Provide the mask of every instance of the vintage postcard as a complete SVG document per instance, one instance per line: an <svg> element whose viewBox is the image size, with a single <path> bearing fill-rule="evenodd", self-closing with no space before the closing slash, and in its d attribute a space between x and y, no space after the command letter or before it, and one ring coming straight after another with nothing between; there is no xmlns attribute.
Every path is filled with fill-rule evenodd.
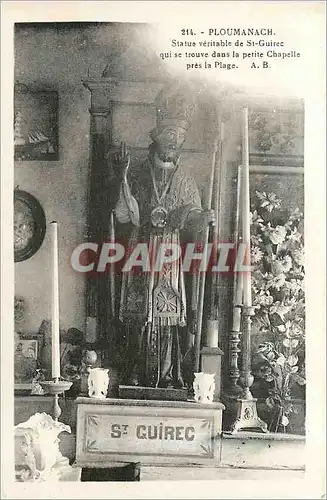
<svg viewBox="0 0 327 500"><path fill-rule="evenodd" d="M2 3L2 131L1 135L2 235L1 369L2 389L2 498L321 498L325 497L325 133L325 2L286 2L89 1L7 2Z"/></svg>

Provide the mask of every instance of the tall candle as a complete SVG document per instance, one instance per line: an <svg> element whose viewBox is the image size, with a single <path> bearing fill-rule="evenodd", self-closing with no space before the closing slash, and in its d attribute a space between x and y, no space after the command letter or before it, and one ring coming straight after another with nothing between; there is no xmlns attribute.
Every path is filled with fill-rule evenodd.
<svg viewBox="0 0 327 500"><path fill-rule="evenodd" d="M242 303L243 283L243 273L239 273L236 277L236 288L234 300L233 320L232 327L232 331L235 332L240 332L241 326L241 307Z"/></svg>
<svg viewBox="0 0 327 500"><path fill-rule="evenodd" d="M242 179L242 197L241 195L242 203L242 232L243 242L246 246L246 251L244 265L249 266L251 265L250 252L250 195L249 172L249 145L248 122L248 109L246 106L242 111ZM251 272L247 270L244 274L243 287L243 306L252 306L251 279Z"/></svg>
<svg viewBox="0 0 327 500"><path fill-rule="evenodd" d="M233 317L232 332L240 332L241 324L241 307L240 307L243 303L243 274L244 273L240 272L235 274L234 278L233 301ZM240 230L240 211L242 211L242 201L241 190L243 186L242 179L242 165L238 165L237 186L236 208L235 227L234 240L238 249L238 245L242 240Z"/></svg>
<svg viewBox="0 0 327 500"><path fill-rule="evenodd" d="M56 221L51 222L52 230L52 378L60 378L60 342L59 319L59 283L58 260L58 225Z"/></svg>

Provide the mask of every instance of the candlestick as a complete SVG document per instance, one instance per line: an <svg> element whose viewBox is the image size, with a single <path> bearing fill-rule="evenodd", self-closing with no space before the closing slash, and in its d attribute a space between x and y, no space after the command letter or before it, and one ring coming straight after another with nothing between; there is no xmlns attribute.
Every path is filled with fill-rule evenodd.
<svg viewBox="0 0 327 500"><path fill-rule="evenodd" d="M52 230L52 376L55 380L60 378L60 342L59 319L59 283L58 260L58 225L56 221L51 222Z"/></svg>
<svg viewBox="0 0 327 500"><path fill-rule="evenodd" d="M251 265L250 250L250 195L249 172L249 148L248 144L249 140L248 133L248 109L246 106L242 111L242 198L242 232L243 242L246 246L244 265L248 267ZM245 270L243 284L243 305L247 307L252 307L251 279L251 272Z"/></svg>
<svg viewBox="0 0 327 500"><path fill-rule="evenodd" d="M239 346L241 339L240 340L241 330L241 307L243 299L243 272L235 272L234 278L233 301L233 316L232 329L230 333L230 340L229 344L230 348L229 368L230 383L229 392L234 395L242 392L242 388L238 384L238 380L240 375L239 364L239 354L242 352ZM236 206L235 223L234 240L237 247L242 240L240 233L240 212L242 205L241 190L243 185L242 180L242 165L239 165L237 177L237 189Z"/></svg>
<svg viewBox="0 0 327 500"><path fill-rule="evenodd" d="M59 421L58 420L61 414L61 409L59 405L59 394L64 394L64 392L70 389L72 385L72 382L61 380L56 379L51 381L41 381L40 384L44 390L46 394L51 394L53 397L53 417L55 421Z"/></svg>
<svg viewBox="0 0 327 500"><path fill-rule="evenodd" d="M243 337L242 360L242 368L239 382L243 390L241 397L237 401L237 417L231 428L232 433L235 433L240 430L252 429L250 430L258 429L263 432L267 432L267 425L264 421L260 419L257 413L257 399L253 398L250 388L253 384L254 378L251 372L251 317L254 313L253 307L242 307L243 327Z"/></svg>
<svg viewBox="0 0 327 500"><path fill-rule="evenodd" d="M237 417L231 428L232 434L242 429L258 429L267 433L267 424L258 417L257 411L256 400L252 395L250 389L253 383L254 378L251 372L251 318L254 314L254 310L252 306L251 279L251 271L245 271L243 275L243 294L242 317L242 332L243 336L242 355L242 365L241 374L238 381L243 390L241 396L237 401ZM242 233L243 241L246 245L246 250L244 264L249 268L251 263L250 254L250 196L249 173L248 121L248 110L245 106L242 113L242 187L241 191L242 195Z"/></svg>
<svg viewBox="0 0 327 500"><path fill-rule="evenodd" d="M241 349L239 348L241 331L241 312L242 306L241 306L243 291L243 276L241 272L234 279L238 281L235 285L235 294L233 312L233 318L232 329L230 333L230 368L229 372L230 380L231 384L229 389L231 394L238 394L243 390L238 384L238 380L240 375L239 364L239 354L241 353Z"/></svg>

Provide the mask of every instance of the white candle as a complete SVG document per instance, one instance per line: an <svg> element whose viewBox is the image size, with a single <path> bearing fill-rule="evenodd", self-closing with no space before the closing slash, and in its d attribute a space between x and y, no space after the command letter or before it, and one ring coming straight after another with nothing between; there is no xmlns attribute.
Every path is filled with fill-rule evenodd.
<svg viewBox="0 0 327 500"><path fill-rule="evenodd" d="M244 265L249 266L251 265L250 252L250 195L249 172L249 145L248 122L248 109L246 106L242 111L242 171L242 186L243 184L241 200L242 198L242 233L243 241L246 245L246 251ZM243 287L243 306L252 306L251 279L251 272L247 270L244 274Z"/></svg>
<svg viewBox="0 0 327 500"><path fill-rule="evenodd" d="M233 304L234 305L233 312L233 319L232 332L240 332L241 324L241 307L240 307L243 303L243 272L237 272L234 277ZM235 242L237 245L242 242L241 233L240 220L242 208L242 195L241 190L243 189L242 174L242 165L238 165L237 186L236 210L235 227Z"/></svg>
<svg viewBox="0 0 327 500"><path fill-rule="evenodd" d="M52 378L60 378L60 342L59 319L59 283L58 260L58 225L56 221L51 222L52 230Z"/></svg>
<svg viewBox="0 0 327 500"><path fill-rule="evenodd" d="M235 332L240 332L241 326L241 308L242 302L243 296L242 298L243 292L243 273L239 273L236 277L237 282L236 285L236 289L234 301L233 322L232 331Z"/></svg>

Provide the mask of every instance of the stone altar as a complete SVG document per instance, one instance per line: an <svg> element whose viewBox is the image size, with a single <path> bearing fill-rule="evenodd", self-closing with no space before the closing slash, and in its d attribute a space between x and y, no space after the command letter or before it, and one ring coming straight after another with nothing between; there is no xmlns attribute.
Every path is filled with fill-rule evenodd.
<svg viewBox="0 0 327 500"><path fill-rule="evenodd" d="M114 399L96 400L79 396L76 401L77 409L76 465L80 467L91 468L109 467L113 463L124 463L138 462L142 464L163 465L188 465L193 464L213 466L218 466L220 461L222 428L222 412L225 406L221 403L201 404L190 401L185 402L169 401L146 401L142 400Z"/></svg>

